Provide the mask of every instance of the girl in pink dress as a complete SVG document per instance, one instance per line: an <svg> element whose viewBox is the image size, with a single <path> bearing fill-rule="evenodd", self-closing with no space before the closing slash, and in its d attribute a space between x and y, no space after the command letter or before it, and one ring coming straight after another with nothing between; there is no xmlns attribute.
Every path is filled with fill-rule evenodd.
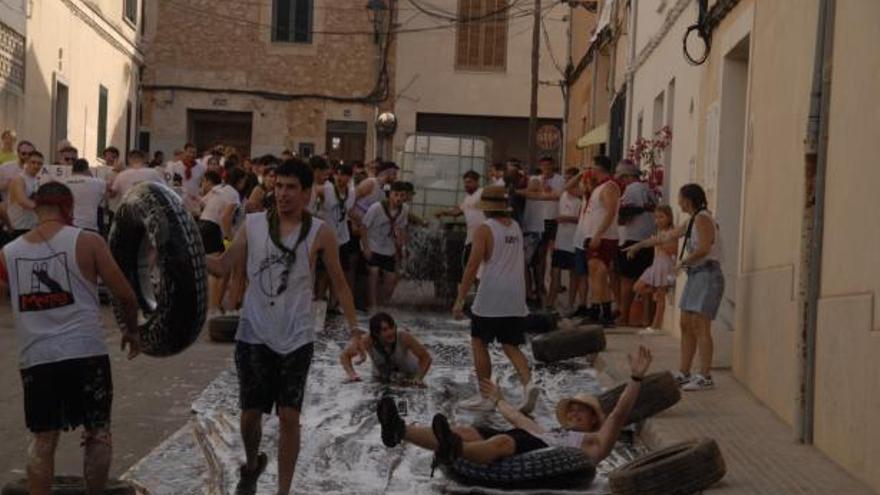
<svg viewBox="0 0 880 495"><path fill-rule="evenodd" d="M639 333L641 334L652 334L659 333L663 323L665 308L665 298L667 289L675 284L675 258L678 246L677 240L672 240L655 246L654 263L644 272L634 286L634 291L642 297L652 296L656 304L656 309L651 325ZM655 210L655 221L658 231L655 237L664 231L674 228L674 222L672 210L669 205L660 205Z"/></svg>

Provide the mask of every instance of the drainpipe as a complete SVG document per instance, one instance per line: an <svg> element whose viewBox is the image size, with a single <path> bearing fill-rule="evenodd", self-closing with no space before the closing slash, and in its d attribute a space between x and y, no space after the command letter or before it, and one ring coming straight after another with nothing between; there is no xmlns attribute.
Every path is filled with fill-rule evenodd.
<svg viewBox="0 0 880 495"><path fill-rule="evenodd" d="M567 34L566 61L565 72L560 86L562 91L564 110L564 116L562 126L562 147L560 161L560 169L559 171L562 175L568 166L567 161L568 155L567 151L568 147L570 108L570 99L571 87L570 74L573 66L572 53L572 48L573 38L572 33L574 10L572 9L568 12Z"/></svg>
<svg viewBox="0 0 880 495"><path fill-rule="evenodd" d="M631 136L631 127L633 107L634 87L634 64L636 57L636 37L638 6L638 0L630 0L630 16L628 41L629 45L629 57L627 71L627 87L626 116L624 130L624 136L622 156L626 156L626 150L630 144Z"/></svg>
<svg viewBox="0 0 880 495"><path fill-rule="evenodd" d="M803 343L800 355L803 361L799 402L799 413L797 425L799 440L807 444L813 444L814 420L816 352L816 340L819 302L821 289L821 279L828 141L828 133L836 0L821 0L819 6L810 111L807 130L806 145L807 200L805 215L806 224L802 268L806 265L806 283L803 307ZM812 202L812 214L808 211Z"/></svg>

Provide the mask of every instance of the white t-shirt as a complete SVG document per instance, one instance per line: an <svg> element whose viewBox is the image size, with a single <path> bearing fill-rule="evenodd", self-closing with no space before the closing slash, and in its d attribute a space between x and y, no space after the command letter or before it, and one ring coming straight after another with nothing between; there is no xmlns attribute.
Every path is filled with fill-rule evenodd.
<svg viewBox="0 0 880 495"><path fill-rule="evenodd" d="M552 201L528 199L527 198L523 218L523 232L530 233L544 233L544 223L546 220L555 219L558 214L558 201ZM530 178L530 182L536 180L541 182L541 191L548 192L560 193L564 190L565 182L564 178L559 174L555 174L546 180L541 174Z"/></svg>
<svg viewBox="0 0 880 495"><path fill-rule="evenodd" d="M350 232L348 224L348 213L354 204L356 194L352 182L348 189L346 198L341 203L337 196L333 182L327 181L324 185L324 200L322 204L322 214L321 216L328 225L333 228L336 234L338 244L342 245L346 243L350 240Z"/></svg>
<svg viewBox="0 0 880 495"><path fill-rule="evenodd" d="M406 227L409 208L404 204L397 213L395 220L395 225L392 229L391 220L383 208L383 201L372 204L361 221L367 230L370 250L374 253L389 256L395 255L396 251L395 236L394 232L403 232Z"/></svg>
<svg viewBox="0 0 880 495"><path fill-rule="evenodd" d="M560 222L557 228L557 232L555 242L555 249L567 252L574 252L574 243L576 224L572 223L564 223ZM563 217L573 217L578 218L581 208L582 201L578 196L572 195L565 190L560 197L558 203L558 216Z"/></svg>
<svg viewBox="0 0 880 495"><path fill-rule="evenodd" d="M213 187L204 197L204 207L201 213L200 219L204 221L209 221L221 225L222 214L227 207L233 205L237 206L240 205L240 196L237 190L233 187L227 184L221 184Z"/></svg>
<svg viewBox="0 0 880 495"><path fill-rule="evenodd" d="M654 218L654 214L650 211L646 211L637 215L624 225L621 225L618 230L621 246L627 241L642 241L652 236L656 229ZM656 203L656 200L647 183L643 182L633 182L626 187L621 196L620 203L621 208L628 206L645 208Z"/></svg>
<svg viewBox="0 0 880 495"><path fill-rule="evenodd" d="M18 175L23 172L23 168L19 166L17 160L12 161L0 165L0 180L5 180L7 184L5 188L1 191L4 193L4 200L8 189L8 184L12 179Z"/></svg>
<svg viewBox="0 0 880 495"><path fill-rule="evenodd" d="M207 169L203 162L198 162L191 168L189 179L186 175L186 167L182 162L178 161L169 163L166 169L166 173L170 172L175 189L179 191L187 210L193 213L198 213L200 208L201 186L201 181ZM178 181L180 185L177 187Z"/></svg>
<svg viewBox="0 0 880 495"><path fill-rule="evenodd" d="M104 198L106 193L106 183L104 180L81 174L75 174L65 178L61 181L71 190L74 200L74 218L73 222L76 227L87 229L97 232L98 228L97 223L98 213L98 209Z"/></svg>
<svg viewBox="0 0 880 495"><path fill-rule="evenodd" d="M473 234L476 229L485 222L486 218L482 210L478 208L482 193L482 187L470 194L466 194L459 207L463 214L466 224L467 232L465 244L467 245L472 244Z"/></svg>
<svg viewBox="0 0 880 495"><path fill-rule="evenodd" d="M115 195L120 201L131 188L142 182L152 182L164 184L164 180L161 174L156 169L142 167L132 168L124 170L115 176L111 188Z"/></svg>

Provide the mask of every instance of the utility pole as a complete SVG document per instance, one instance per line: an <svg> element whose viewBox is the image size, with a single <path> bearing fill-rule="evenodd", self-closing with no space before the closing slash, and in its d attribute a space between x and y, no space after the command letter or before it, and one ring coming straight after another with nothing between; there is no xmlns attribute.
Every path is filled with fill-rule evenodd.
<svg viewBox="0 0 880 495"><path fill-rule="evenodd" d="M538 109L539 64L540 54L541 16L541 0L535 0L534 9L531 69L532 69L531 88L531 95L528 144L528 165L529 169L528 173L531 173L531 169L537 162L537 152L536 141Z"/></svg>

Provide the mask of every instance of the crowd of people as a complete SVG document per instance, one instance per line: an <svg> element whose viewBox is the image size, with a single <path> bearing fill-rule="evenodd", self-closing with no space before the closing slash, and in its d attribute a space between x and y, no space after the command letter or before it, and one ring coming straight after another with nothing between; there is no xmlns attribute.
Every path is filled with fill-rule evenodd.
<svg viewBox="0 0 880 495"><path fill-rule="evenodd" d="M303 160L288 152L243 159L232 148L214 147L201 154L189 142L167 163L159 151L151 159L139 150L104 149L102 177L67 142L58 147L61 164L47 169L44 157L29 141L12 142L3 134L3 154L15 149L15 157L0 167L5 244L0 252L0 288L9 292L19 341L27 427L34 433L27 466L31 493L48 493L59 431L84 427L85 479L88 491L97 494L106 481L111 457L110 415L112 384L97 295L98 282L104 284L122 309L123 343L132 359L138 354L137 299L104 242L121 202L134 200L128 192L143 182L169 185L198 222L210 277L209 316L239 315L235 352L245 462L240 469L240 484L253 485L269 460L260 449L263 415L275 411L279 420L278 493L289 493L299 452L300 416L317 333L312 308L315 299L327 299L329 308L341 314L351 335L339 358L349 383L362 381L356 366L369 359L374 380L424 387L433 356L414 334L398 327L389 309L371 315L367 334L359 329L355 302L371 312L391 302L407 252L408 229L427 223L409 210L415 187L399 180L397 164L378 159L368 163L339 163L322 155ZM485 180L475 170L463 174L464 196L459 206L436 212L438 217L463 215L467 227L462 276L451 312L457 318L470 317L470 341L478 390L457 407L487 412L498 411L513 427L505 430L449 424L445 414L436 414L430 427L404 423L393 400L383 399L376 405L383 443L390 448L404 441L435 451L435 466L463 458L483 464L548 446L580 447L595 463L607 456L628 416L652 357L644 346L631 358L632 380L607 418L595 397L583 394L557 401L558 429L545 430L531 416L539 396L528 357L523 351L528 313L537 308L564 309L568 315L607 325L628 324L634 294L657 305L650 327L661 327L665 293L682 267L689 274L682 298L682 361L676 377L686 391L711 388L712 343L709 328L723 293L718 232L702 189L693 183L681 188L678 205L691 218L678 226L668 205L660 205L635 165L598 156L587 169L568 168L561 176L552 157L541 158L534 176L517 159L490 167ZM522 389L517 405L508 404L506 394L492 381L493 367L489 346L497 341L518 375ZM700 372L689 374L697 348L700 352ZM353 287L366 286L364 300L355 300ZM568 306L557 300L568 282ZM676 257L679 238L685 238L682 254Z"/></svg>

